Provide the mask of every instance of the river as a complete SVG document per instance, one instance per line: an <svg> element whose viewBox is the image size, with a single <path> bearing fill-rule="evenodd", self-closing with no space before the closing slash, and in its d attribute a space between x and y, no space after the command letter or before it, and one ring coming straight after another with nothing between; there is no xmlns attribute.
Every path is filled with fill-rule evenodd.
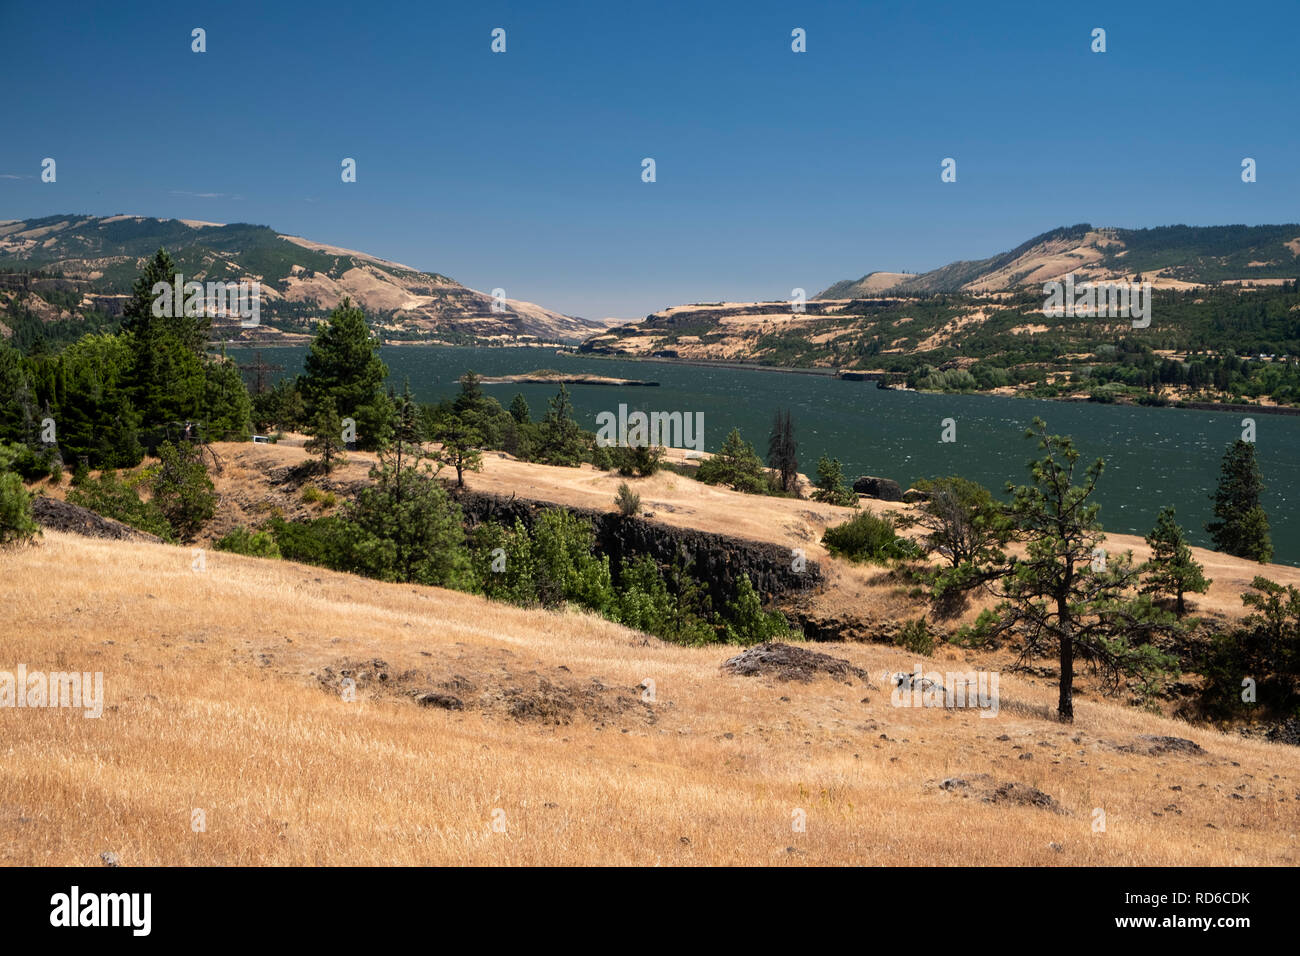
<svg viewBox="0 0 1300 956"><path fill-rule="evenodd" d="M436 401L458 391L457 379L467 368L491 377L546 368L660 382L660 387L569 386L580 424L595 432L597 414L625 403L633 410L704 413L704 449L715 452L733 426L764 456L774 411L789 408L794 417L801 470L813 476L821 453L840 458L849 481L864 474L893 478L905 488L916 479L957 473L1001 492L1006 482L1028 481L1027 463L1038 449L1022 435L1034 416L1043 417L1052 432L1072 436L1083 456L1080 466L1101 456L1107 463L1098 491L1103 526L1112 531L1145 535L1152 527L1160 507L1171 504L1193 544L1210 546L1202 525L1211 518L1211 500L1224 450L1242 433L1242 413L1062 402L987 395L942 395L878 389L874 383L837 380L827 376L612 359L557 353L552 349L395 346L381 350L393 385L400 390L405 379L419 401ZM1300 527L1290 506L1300 495L1300 416L1256 415L1257 454L1266 486L1264 504L1270 519L1276 561L1300 566ZM502 384L483 387L505 405L520 391L539 420L556 386ZM262 349L264 361L286 366L284 371L268 374L268 381L300 372L305 347ZM946 417L954 419L956 442L940 441ZM252 362L256 349L230 349L236 362Z"/></svg>

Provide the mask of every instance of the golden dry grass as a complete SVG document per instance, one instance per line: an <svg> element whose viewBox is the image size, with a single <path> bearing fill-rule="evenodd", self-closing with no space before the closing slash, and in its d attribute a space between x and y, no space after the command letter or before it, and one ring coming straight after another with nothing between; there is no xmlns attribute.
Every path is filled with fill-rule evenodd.
<svg viewBox="0 0 1300 956"><path fill-rule="evenodd" d="M735 648L674 648L588 615L519 610L455 592L379 583L299 565L207 552L204 571L194 572L189 548L95 541L48 531L39 545L0 554L6 622L1 668L102 670L108 706L98 721L69 710L0 710L0 860L7 864L98 864L100 852L115 851L124 864L1168 864L1295 865L1300 755L1294 748L1226 736L1105 702L1080 700L1073 728L1040 716L1055 701L1052 687L1003 674L1001 714L892 707L878 675L913 664L901 650L868 645L822 646L877 675L874 688L822 679L803 685L724 675L717 667ZM1040 788L1067 812L967 799L937 786L943 778L978 773ZM510 716L510 692L541 686L586 702L563 724ZM376 657L385 661L391 681L364 683L354 703L313 675ZM1139 734L1189 736L1206 754L1147 756L1115 750ZM467 708L458 712L418 706L406 692L459 680ZM946 648L933 667L965 671L964 653ZM656 702L641 703L638 684L654 679ZM206 810L207 832L191 831L193 808ZM1092 832L1093 808L1106 811L1106 832ZM791 829L795 809L806 811L806 833ZM496 810L503 811L504 833L491 829Z"/></svg>

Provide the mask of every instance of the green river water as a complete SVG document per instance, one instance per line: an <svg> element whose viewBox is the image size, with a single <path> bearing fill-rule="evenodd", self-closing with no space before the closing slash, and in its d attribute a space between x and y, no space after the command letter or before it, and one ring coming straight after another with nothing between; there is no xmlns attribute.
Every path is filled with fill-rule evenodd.
<svg viewBox="0 0 1300 956"><path fill-rule="evenodd" d="M457 378L468 368L487 376L524 373L541 368L660 382L660 387L569 386L581 425L595 431L597 414L626 403L630 410L704 413L704 450L715 451L733 426L764 456L773 413L789 407L795 419L801 470L812 475L822 453L840 458L849 481L864 474L893 478L905 488L916 479L957 473L1001 492L1006 482L1025 483L1036 444L1022 435L1034 416L1045 418L1051 432L1073 436L1086 461L1103 456L1107 467L1099 485L1100 517L1107 531L1146 534L1162 506L1172 504L1194 545L1210 545L1202 525L1211 518L1211 500L1224 450L1242 433L1241 413L1059 402L986 395L939 395L878 389L874 383L836 380L828 376L613 359L557 353L552 349L441 347L385 347L381 353L398 390L406 379L420 401L435 401L458 391ZM1276 561L1300 565L1300 527L1291 505L1300 495L1300 417L1255 414L1258 456L1266 487L1264 503L1271 522ZM516 392L522 392L538 420L555 386L501 384L483 386L506 406ZM267 379L299 373L305 348L262 349L263 360L287 367ZM940 442L944 418L956 420L956 442ZM230 349L236 362L253 362L253 349Z"/></svg>

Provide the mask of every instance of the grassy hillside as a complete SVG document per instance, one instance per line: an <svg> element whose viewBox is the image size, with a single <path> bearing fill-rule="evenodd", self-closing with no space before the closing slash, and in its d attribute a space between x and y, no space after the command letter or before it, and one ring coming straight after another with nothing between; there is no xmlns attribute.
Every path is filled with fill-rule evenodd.
<svg viewBox="0 0 1300 956"><path fill-rule="evenodd" d="M517 610L461 593L366 581L309 567L210 552L200 574L188 549L149 544L93 541L49 532L39 545L5 556L6 665L103 671L108 707L97 721L69 711L0 710L8 754L0 770L0 860L7 864L98 865L101 852L116 852L123 865L232 864L967 864L988 859L1011 865L1296 865L1295 808L1300 795L1300 750L1213 733L1106 702L1081 701L1075 726L1065 729L1045 717L1054 691L1032 677L1003 676L1000 714L892 707L878 675L913 666L914 656L877 645L834 646L831 651L874 677L797 682L725 674L718 667L736 649L671 647L589 616ZM464 710L421 706L412 695L430 691L458 696ZM1142 736L1191 738L1203 752L1165 751ZM927 662L939 670L966 669L961 651ZM358 682L355 702L339 693L345 673ZM1092 832L1095 808L1106 812L1106 832ZM205 832L191 830L194 809L206 812ZM807 815L803 833L791 828L796 810ZM645 679L655 681L654 701L643 700Z"/></svg>

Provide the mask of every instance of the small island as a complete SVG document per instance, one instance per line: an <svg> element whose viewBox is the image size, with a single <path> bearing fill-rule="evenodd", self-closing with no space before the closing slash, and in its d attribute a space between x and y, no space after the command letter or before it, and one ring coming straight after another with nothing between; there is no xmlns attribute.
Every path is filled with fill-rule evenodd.
<svg viewBox="0 0 1300 956"><path fill-rule="evenodd" d="M584 385L657 387L660 383L656 381L635 380L588 374L565 373L552 369L540 369L525 373L491 377L485 376L481 378L482 384L555 384Z"/></svg>

